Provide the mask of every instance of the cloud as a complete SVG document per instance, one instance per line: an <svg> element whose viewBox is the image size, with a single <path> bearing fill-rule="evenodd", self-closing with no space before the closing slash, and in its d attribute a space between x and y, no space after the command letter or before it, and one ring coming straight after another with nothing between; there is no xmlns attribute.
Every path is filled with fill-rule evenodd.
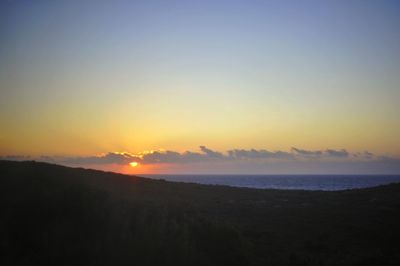
<svg viewBox="0 0 400 266"><path fill-rule="evenodd" d="M377 156L374 156L376 155L368 151L363 151L365 152L357 152L352 154L353 156L357 158L368 159L376 159Z"/></svg>
<svg viewBox="0 0 400 266"><path fill-rule="evenodd" d="M270 159L281 160L292 160L298 158L309 158L307 157L318 158L335 157L344 158L349 156L349 153L344 149L339 150L329 149L322 151L318 150L314 151L305 150L292 147L291 152L281 151L269 151L265 149L235 149L229 150L225 153L210 149L205 146L199 146L201 152L188 151L181 153L174 151L156 151L144 155L139 159L141 163L147 164L158 163L188 163L199 162L222 161L255 160L259 161L264 159L266 160Z"/></svg>
<svg viewBox="0 0 400 266"><path fill-rule="evenodd" d="M200 146L201 151L205 153L208 157L215 158L222 158L225 156L222 153L214 151L205 147L206 146Z"/></svg>
<svg viewBox="0 0 400 266"><path fill-rule="evenodd" d="M293 158L293 155L287 152L279 151L272 152L264 149L259 150L253 149L248 150L242 149L232 149L234 150L229 150L228 153L229 158L236 159L260 159L275 158L279 158L284 159L284 158L288 159Z"/></svg>
<svg viewBox="0 0 400 266"><path fill-rule="evenodd" d="M214 150L200 145L198 151L189 151L181 152L170 150L160 150L135 154L127 152L109 152L104 154L93 156L42 156L38 157L26 156L2 156L0 159L11 160L36 160L73 166L108 167L108 165L126 165L133 161L146 165L157 164L170 164L168 167L174 166L174 169L188 169L187 172L194 168L198 172L224 172L228 171L240 173L276 173L283 172L299 173L312 172L313 169L322 173L325 168L328 173L335 173L336 169L340 169L344 173L360 172L398 173L400 168L400 160L387 156L379 156L367 151L350 153L344 149L307 150L294 147L287 151L272 151L265 149L232 149L225 152Z"/></svg>
<svg viewBox="0 0 400 266"><path fill-rule="evenodd" d="M327 149L326 151L325 149L325 154L329 155L327 156L340 157L348 157L349 155L349 153L344 149L339 150Z"/></svg>
<svg viewBox="0 0 400 266"><path fill-rule="evenodd" d="M221 152L210 149L205 146L199 146L201 152L185 151L184 153L180 153L175 151L157 151L143 155L139 162L146 164L159 163L188 163L224 161L250 160L255 159L266 159L270 158L281 159L288 159L293 158L293 155L287 152L282 151L278 151L272 152L265 150L260 150L252 149L248 150L242 149L238 149L228 150L226 154Z"/></svg>
<svg viewBox="0 0 400 266"><path fill-rule="evenodd" d="M336 150L332 149L320 150L306 150L293 147L292 146L291 151L291 152L297 156L301 156L318 158L333 157L343 157L341 158L348 157L350 154L344 149Z"/></svg>
<svg viewBox="0 0 400 266"><path fill-rule="evenodd" d="M299 155L308 156L318 156L322 155L323 152L319 150L313 151L309 150L297 149L299 148L292 147L291 149L292 153Z"/></svg>
<svg viewBox="0 0 400 266"><path fill-rule="evenodd" d="M179 153L174 151L162 151L164 152L159 151L155 151L155 152L150 153L143 155L143 156L140 161L143 163L151 164L154 163L174 163L183 162L183 158L182 154Z"/></svg>
<svg viewBox="0 0 400 266"><path fill-rule="evenodd" d="M222 160L227 158L220 152L214 151L204 146L199 146L202 153L196 152L188 151L181 153L174 151L156 151L143 155L139 162L146 164L159 163L183 163L200 162L216 160Z"/></svg>
<svg viewBox="0 0 400 266"><path fill-rule="evenodd" d="M110 152L102 155L81 157L42 156L36 159L42 161L75 165L92 165L115 164L119 164L123 165L135 161L144 164L171 163L181 164L182 163L187 163L202 162L220 160L225 160L229 157L220 152L214 151L204 146L200 146L200 152L187 151L183 153L168 150L164 151L154 151L147 153L137 155L126 152ZM24 156L19 160L24 160Z"/></svg>

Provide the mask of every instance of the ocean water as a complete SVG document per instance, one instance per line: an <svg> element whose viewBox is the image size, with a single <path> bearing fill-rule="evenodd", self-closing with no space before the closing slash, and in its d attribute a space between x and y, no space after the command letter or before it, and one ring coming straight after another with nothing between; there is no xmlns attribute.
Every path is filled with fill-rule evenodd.
<svg viewBox="0 0 400 266"><path fill-rule="evenodd" d="M258 188L262 189L266 188L281 189L315 190L322 190L331 191L351 189L373 187L386 184L395 183L400 183L400 175L143 175L146 177L157 179L163 179L168 181L219 185L224 185L238 187Z"/></svg>

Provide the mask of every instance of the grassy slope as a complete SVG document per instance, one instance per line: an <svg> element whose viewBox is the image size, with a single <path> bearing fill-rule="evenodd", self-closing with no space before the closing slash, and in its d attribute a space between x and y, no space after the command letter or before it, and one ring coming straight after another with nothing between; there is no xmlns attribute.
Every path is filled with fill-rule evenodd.
<svg viewBox="0 0 400 266"><path fill-rule="evenodd" d="M262 190L167 182L98 171L71 168L41 163L0 161L0 245L1 259L16 265L172 265L400 265L400 184L360 190L333 192Z"/></svg>

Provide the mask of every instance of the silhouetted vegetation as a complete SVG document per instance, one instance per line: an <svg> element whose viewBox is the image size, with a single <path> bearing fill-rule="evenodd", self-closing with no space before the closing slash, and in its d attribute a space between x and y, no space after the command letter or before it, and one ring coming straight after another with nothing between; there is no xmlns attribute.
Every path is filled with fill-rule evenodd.
<svg viewBox="0 0 400 266"><path fill-rule="evenodd" d="M400 184L396 184L367 189L334 192L263 190L167 182L98 171L63 167L44 163L0 161L0 251L2 265L319 265L400 265Z"/></svg>

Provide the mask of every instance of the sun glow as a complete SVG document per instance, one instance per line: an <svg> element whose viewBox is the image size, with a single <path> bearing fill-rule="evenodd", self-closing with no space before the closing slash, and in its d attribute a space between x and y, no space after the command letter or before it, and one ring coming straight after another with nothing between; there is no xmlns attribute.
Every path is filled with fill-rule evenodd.
<svg viewBox="0 0 400 266"><path fill-rule="evenodd" d="M136 167L140 164L137 162L132 162L128 164L132 167Z"/></svg>

